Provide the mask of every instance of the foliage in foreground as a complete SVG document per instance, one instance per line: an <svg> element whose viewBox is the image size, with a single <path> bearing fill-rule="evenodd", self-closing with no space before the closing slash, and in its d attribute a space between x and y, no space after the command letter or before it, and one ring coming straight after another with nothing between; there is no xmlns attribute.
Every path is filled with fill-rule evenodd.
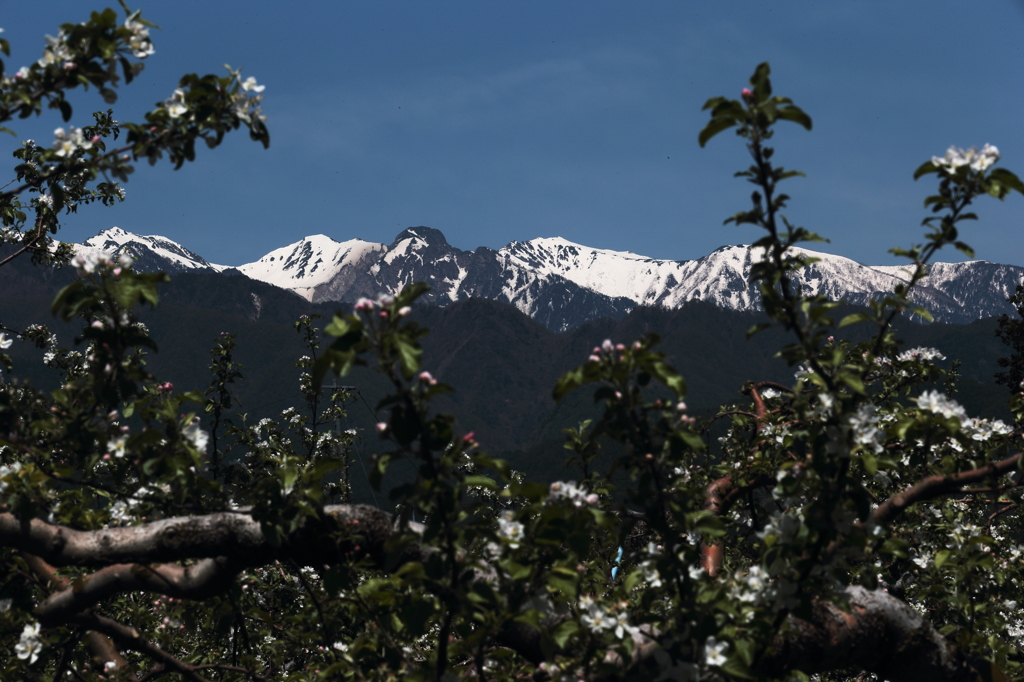
<svg viewBox="0 0 1024 682"><path fill-rule="evenodd" d="M791 275L812 261L797 246L820 238L781 216L789 198L777 186L798 173L776 166L769 141L778 120L811 128L811 119L788 99L773 96L767 64L761 64L739 99L713 98L700 144L733 127L751 152L752 166L738 174L755 185L750 208L728 219L764 229L755 276L769 317L793 336L780 354L795 372L792 384L748 383L748 405L715 415L730 424L719 462L708 455L703 425L687 414L685 381L657 350L658 338L604 342L558 382L554 395L590 389L604 414L565 433L580 478L544 486L523 479L430 405L450 389L422 366L420 342L426 331L408 318L425 285L413 285L338 313L324 330L332 342L324 349L310 317L295 324L311 350L298 364L307 405L253 425L232 414L231 385L240 375L230 334L215 342L208 392L180 394L148 373L144 358L156 345L132 314L137 305L155 304L162 276L135 273L130 262L75 257L81 278L56 297L54 313L82 321L81 351L50 348L45 358L62 377L62 387L49 394L12 380L0 386L0 642L16 655L1 663L4 678L249 680L362 679L806 679L810 673L837 680L866 670L894 680L1021 678L1017 600L1021 585L1020 448L1024 395L1013 394L1014 425L971 417L948 395L956 389L935 348L901 349L891 324L903 314L928 315L911 298L935 252L950 245L970 253L958 232L974 199L1024 190L1015 175L996 166L997 150L951 150L916 170L939 177L924 244L894 251L912 261L909 280L866 312L834 320L837 303L800 294ZM59 133L52 149L26 143L19 152L18 187L1 194L6 239L43 262L69 256L46 247L60 210L121 196L116 184L95 182L104 172L123 180L131 158L191 160L194 139L217 143L224 131L246 124L256 139L267 139L248 93L257 86L234 73L227 79L191 77L139 127L99 114L96 127ZM106 11L82 25L66 25L37 65L5 79L0 119L37 113L45 101L70 118L63 91L90 83L109 99L120 67L126 82L153 48L137 13L121 25ZM376 484L399 457L416 463L417 478L392 492L396 513L344 503L343 453L354 435L330 431L340 396L324 400L319 386L330 371L343 375L357 364L375 367L393 386L375 435L383 445L370 470ZM622 452L609 471L596 470L595 455L610 441ZM841 328L868 324L875 332L868 343L844 342ZM52 337L39 326L19 331L22 339L47 347ZM130 131L126 149L105 151L120 126Z"/></svg>

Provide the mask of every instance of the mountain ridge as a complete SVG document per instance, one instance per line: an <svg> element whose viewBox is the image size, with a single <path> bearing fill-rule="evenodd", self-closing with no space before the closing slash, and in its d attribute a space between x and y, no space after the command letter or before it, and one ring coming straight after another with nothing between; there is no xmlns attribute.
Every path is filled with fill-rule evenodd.
<svg viewBox="0 0 1024 682"><path fill-rule="evenodd" d="M425 298L430 304L445 305L469 298L485 298L508 303L555 332L562 332L603 316L619 320L636 307L650 306L674 309L698 299L733 311L760 311L760 293L750 283L750 269L760 258L760 250L748 245L726 245L699 259L679 261L649 258L638 254L586 247L555 236L521 242L512 242L497 251L483 246L468 252L450 245L440 230L424 226L403 229L390 245L357 239L341 242L319 233L272 251L259 260L235 267L213 264L171 240L158 236L138 236L115 227L104 231L78 248L131 254L143 270L236 272L294 293L312 303L350 303L382 293L394 294L412 281L424 281L433 287ZM1012 311L1006 299L1024 279L1024 267L979 261L961 263L935 263L915 291L915 301L929 310L937 321L961 324ZM890 293L895 285L908 278L907 266L868 266L838 255L799 249L816 261L799 271L794 279L804 291L861 306Z"/></svg>

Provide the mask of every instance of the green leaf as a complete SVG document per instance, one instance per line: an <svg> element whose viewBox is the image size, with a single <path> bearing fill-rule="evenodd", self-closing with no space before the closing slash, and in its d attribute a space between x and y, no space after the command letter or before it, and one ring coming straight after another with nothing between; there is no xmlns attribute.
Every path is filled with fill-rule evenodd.
<svg viewBox="0 0 1024 682"><path fill-rule="evenodd" d="M488 477L480 475L468 475L464 480L464 485L469 486L473 486L485 488L491 490L497 490L497 486L495 481Z"/></svg>
<svg viewBox="0 0 1024 682"><path fill-rule="evenodd" d="M58 106L62 116L63 121L65 122L69 121L72 117L72 108L69 102L63 99L61 99Z"/></svg>
<svg viewBox="0 0 1024 682"><path fill-rule="evenodd" d="M725 116L719 116L711 119L700 132L698 138L699 146L703 148L709 140L719 133L735 126L739 123L734 118Z"/></svg>
<svg viewBox="0 0 1024 682"><path fill-rule="evenodd" d="M569 393L582 385L584 381L583 376L583 368L579 367L566 373L559 378L553 390L553 397L556 402L559 402Z"/></svg>
<svg viewBox="0 0 1024 682"><path fill-rule="evenodd" d="M871 317L866 313L861 312L848 315L841 320L838 327L841 328L857 323L871 321Z"/></svg>
<svg viewBox="0 0 1024 682"><path fill-rule="evenodd" d="M569 639L579 631L579 624L574 620L567 620L557 626L552 633L552 637L558 647L564 649Z"/></svg>
<svg viewBox="0 0 1024 682"><path fill-rule="evenodd" d="M400 337L396 339L396 344L403 367L403 372L408 379L420 371L422 350L417 344L411 343L405 339Z"/></svg>
<svg viewBox="0 0 1024 682"><path fill-rule="evenodd" d="M950 557L951 553L949 549L943 549L936 553L934 558L934 562L936 569L940 568L947 562Z"/></svg>
<svg viewBox="0 0 1024 682"><path fill-rule="evenodd" d="M913 179L916 180L926 174L938 172L939 168L931 161L927 161L920 165L915 171L913 175Z"/></svg>
<svg viewBox="0 0 1024 682"><path fill-rule="evenodd" d="M801 109L795 105L789 105L779 109L777 113L777 118L790 121L798 124L804 127L808 131L812 130L812 119ZM798 174L803 176L803 173L793 171L784 175L788 177L792 174Z"/></svg>
<svg viewBox="0 0 1024 682"><path fill-rule="evenodd" d="M1024 184L1019 177L1009 170L1002 168L998 168L991 171L987 178L989 186L988 193L1000 199L1004 198L1007 193L1012 190L1024 194Z"/></svg>

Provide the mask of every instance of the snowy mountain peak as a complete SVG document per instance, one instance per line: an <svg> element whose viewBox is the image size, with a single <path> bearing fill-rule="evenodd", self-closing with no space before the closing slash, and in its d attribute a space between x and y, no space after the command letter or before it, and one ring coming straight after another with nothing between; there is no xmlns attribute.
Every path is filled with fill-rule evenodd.
<svg viewBox="0 0 1024 682"><path fill-rule="evenodd" d="M172 274L185 271L202 270L223 271L228 267L212 264L171 239L156 235L143 236L128 232L118 227L113 227L102 231L82 244L75 247L77 251L86 251L101 252L109 255L126 254L135 259L137 269L145 271L161 270Z"/></svg>
<svg viewBox="0 0 1024 682"><path fill-rule="evenodd" d="M294 291L308 300L323 300L316 298L317 289L332 282L342 271L359 265L386 249L385 245L357 239L339 242L325 235L317 234L305 238L292 244L272 251L257 261L240 266L236 269L251 278Z"/></svg>

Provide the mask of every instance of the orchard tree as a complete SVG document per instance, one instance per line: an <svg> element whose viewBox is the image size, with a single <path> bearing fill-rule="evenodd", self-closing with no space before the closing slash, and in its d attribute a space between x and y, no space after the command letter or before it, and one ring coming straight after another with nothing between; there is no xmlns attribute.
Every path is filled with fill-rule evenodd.
<svg viewBox="0 0 1024 682"><path fill-rule="evenodd" d="M768 320L793 335L780 355L795 369L792 383L748 382L744 400L701 424L687 412L685 382L657 349L658 337L603 342L558 381L553 396L592 388L601 417L566 430L568 448L585 473L577 481L526 481L430 404L451 389L424 368L420 340L427 332L408 317L426 285L413 285L337 313L323 331L332 341L322 349L313 318L297 323L312 352L299 361L308 409L218 433L239 368L232 361L233 338L217 340L208 394L180 394L147 374L142 358L153 342L131 317L134 305L156 301L157 277L135 273L129 263L77 260L83 278L60 293L53 307L64 319L82 318L84 352L52 349L46 358L62 375L62 387L49 394L12 381L0 389L0 599L5 679L363 680L547 680L848 679L867 673L894 680L990 680L1022 677L1017 599L1021 588L1020 429L974 417L936 388L948 381L937 349L900 347L892 323L926 313L912 299L934 253L949 245L971 253L958 234L975 199L1024 190L1018 177L998 167L996 148L951 150L919 167L916 176L937 175L925 243L896 251L914 264L907 282L863 312L835 319L838 303L802 294L792 275L813 261L797 245L820 238L782 216L789 199L777 186L800 173L777 166L769 142L779 120L811 128L811 119L789 100L772 94L768 65L761 64L738 99L713 98L700 144L732 128L747 144L753 164L739 174L755 186L750 207L727 220L763 229L755 271ZM330 504L342 441L319 428L332 417L313 396L330 371L342 375L360 364L381 372L393 390L380 404L380 452L369 462L375 487L398 457L416 463L417 476L392 491L395 514L366 505ZM191 102L186 94L160 106L171 128ZM842 327L869 325L869 342L843 341ZM707 447L704 434L719 420L729 427L715 448ZM615 457L610 470L597 471L595 456L604 447ZM125 50L136 29L110 23ZM212 434L196 418L205 409Z"/></svg>

